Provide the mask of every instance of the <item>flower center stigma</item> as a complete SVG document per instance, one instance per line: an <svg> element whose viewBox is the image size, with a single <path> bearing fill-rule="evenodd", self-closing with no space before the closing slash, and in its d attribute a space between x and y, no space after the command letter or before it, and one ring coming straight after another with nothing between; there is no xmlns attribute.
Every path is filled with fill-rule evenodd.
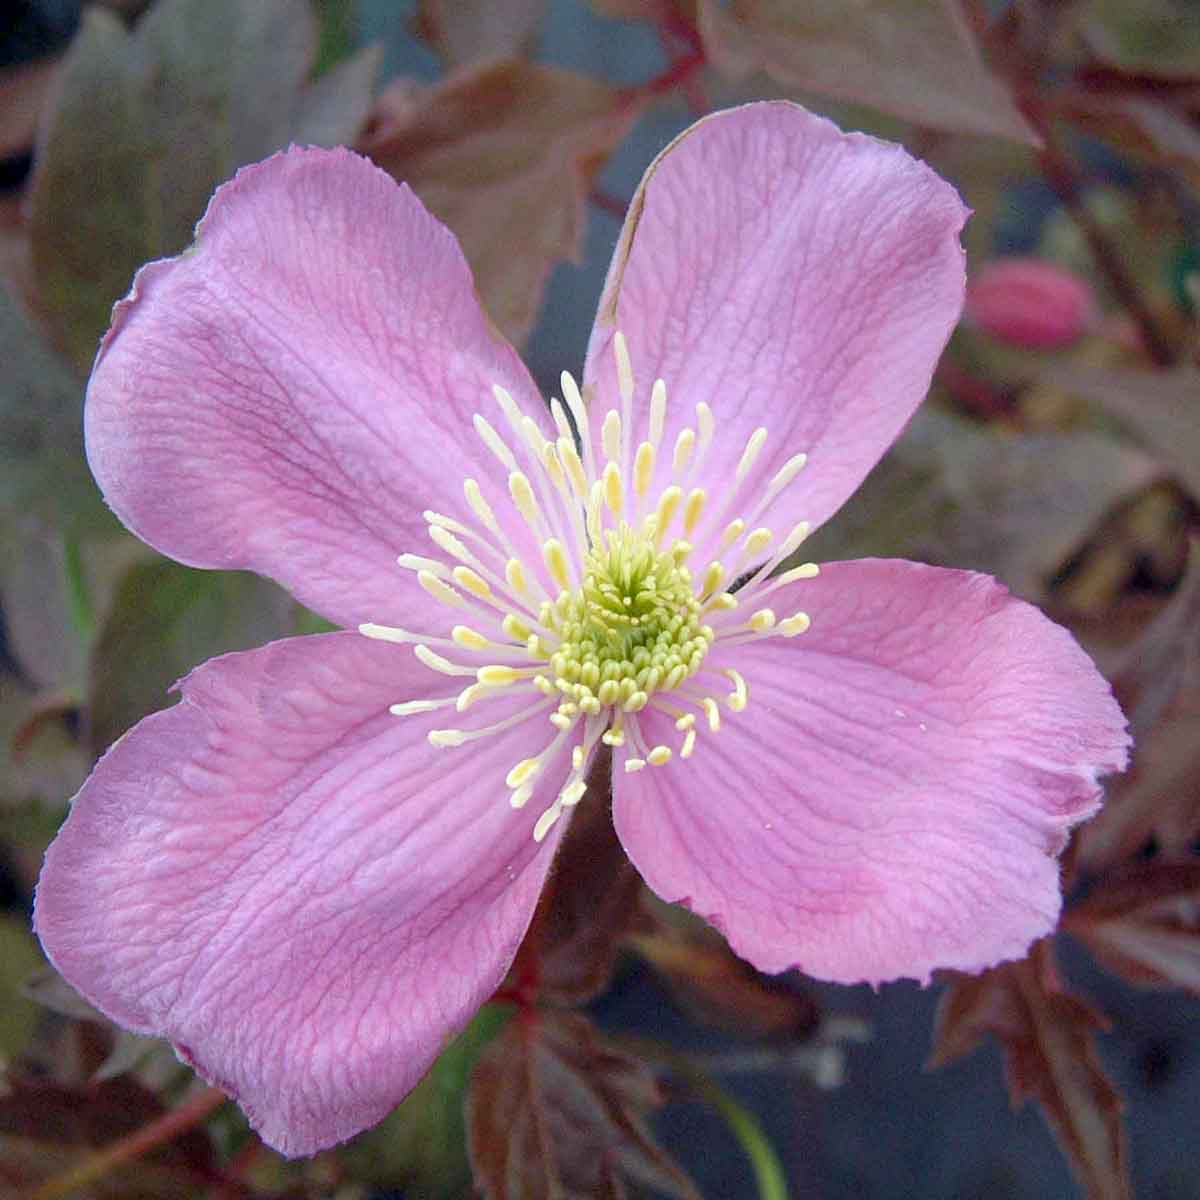
<svg viewBox="0 0 1200 1200"><path fill-rule="evenodd" d="M505 710L503 718L481 726L436 728L427 735L434 746L456 748L529 722L548 721L547 742L537 753L514 764L504 778L513 808L524 808L543 773L565 755L571 764L565 783L535 824L534 837L540 842L564 812L583 799L590 760L600 744L623 749L626 773L692 758L702 738L720 733L722 708L739 715L749 703L749 683L733 666L713 667L711 652L770 637L794 637L810 626L804 611L780 619L762 601L770 594L819 572L808 562L774 574L808 536L809 525L801 521L781 539L756 520L803 469L805 455L794 455L769 477L759 464L767 430L751 433L732 480L722 479L719 499L702 486L706 458L716 436L716 420L707 403L696 404L696 423L680 430L669 453L665 444L666 386L658 379L651 390L646 418L634 424L635 383L624 337L618 332L613 341L621 406L605 413L598 427L577 384L567 372L562 375L563 401L552 400L553 439L499 386L492 391L508 436L479 413L473 419L478 436L508 474L508 496L487 498L474 478L463 481L465 509L461 517L428 511L423 514L438 557L404 553L397 561L450 616L448 636L371 623L359 627L368 638L412 644L417 658L434 673L465 681L457 694L407 700L390 706L396 717L451 707L460 715L480 704ZM666 717L672 744L650 737L649 726L663 730ZM704 568L693 567L698 544Z"/></svg>

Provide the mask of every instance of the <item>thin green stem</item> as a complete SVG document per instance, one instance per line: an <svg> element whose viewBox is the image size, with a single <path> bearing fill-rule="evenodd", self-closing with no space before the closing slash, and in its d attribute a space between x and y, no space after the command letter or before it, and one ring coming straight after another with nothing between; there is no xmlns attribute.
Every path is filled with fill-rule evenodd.
<svg viewBox="0 0 1200 1200"><path fill-rule="evenodd" d="M95 611L84 568L80 543L78 537L72 534L64 534L62 538L63 568L67 602L72 624L81 643L85 646L89 644L95 629Z"/></svg>

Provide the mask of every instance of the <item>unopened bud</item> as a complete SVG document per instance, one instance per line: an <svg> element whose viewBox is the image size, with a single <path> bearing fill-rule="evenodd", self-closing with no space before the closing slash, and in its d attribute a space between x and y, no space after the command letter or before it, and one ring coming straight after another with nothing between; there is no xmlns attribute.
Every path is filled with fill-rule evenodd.
<svg viewBox="0 0 1200 1200"><path fill-rule="evenodd" d="M1021 348L1042 350L1063 349L1075 343L1093 325L1096 307L1093 291L1086 281L1056 264L1032 258L1007 258L988 263L967 288L967 312L977 325L996 339Z"/></svg>

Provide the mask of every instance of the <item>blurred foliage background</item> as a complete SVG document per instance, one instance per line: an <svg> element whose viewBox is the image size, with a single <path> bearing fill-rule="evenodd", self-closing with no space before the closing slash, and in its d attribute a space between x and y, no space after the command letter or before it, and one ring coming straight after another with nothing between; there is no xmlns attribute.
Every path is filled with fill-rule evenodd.
<svg viewBox="0 0 1200 1200"><path fill-rule="evenodd" d="M1188 0L377 0L167 0L79 4L7 0L0 29L0 1083L0 1196L417 1197L715 1196L1200 1198L1193 1128L1200 1097L1200 856L1200 565L1191 546L1200 495L1200 206L1200 8ZM842 989L756 975L705 928L649 899L616 844L602 804L583 805L510 988L449 1050L405 1105L381 1127L310 1162L283 1163L161 1046L115 1031L46 967L27 921L40 856L92 761L139 718L169 703L172 682L209 656L322 627L276 586L250 576L194 571L158 557L119 528L90 481L79 432L83 385L110 310L142 262L183 250L211 192L240 166L293 142L353 145L413 188L462 241L489 312L547 384L580 362L610 251L636 180L657 150L699 114L750 99L782 96L906 145L952 180L976 212L967 232L971 297L923 412L849 507L813 539L815 559L884 554L988 571L1071 627L1114 683L1137 736L1135 763L1068 849L1063 929L1019 964L918 988Z"/></svg>

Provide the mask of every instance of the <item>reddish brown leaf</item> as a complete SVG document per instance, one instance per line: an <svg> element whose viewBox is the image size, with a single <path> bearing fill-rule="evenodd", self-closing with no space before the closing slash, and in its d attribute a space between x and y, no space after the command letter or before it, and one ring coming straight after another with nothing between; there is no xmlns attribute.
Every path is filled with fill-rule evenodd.
<svg viewBox="0 0 1200 1200"><path fill-rule="evenodd" d="M109 1144L162 1116L165 1110L154 1094L129 1077L74 1087L9 1075L0 1102L0 1188L6 1183L30 1187L77 1164L83 1152ZM219 1180L212 1145L203 1130L188 1131L152 1151L127 1168L115 1171L90 1186L87 1195L108 1200L146 1200L204 1194L206 1184Z"/></svg>
<svg viewBox="0 0 1200 1200"><path fill-rule="evenodd" d="M1186 367L1171 371L1113 370L1063 363L1052 366L1043 376L1043 381L1090 401L1125 426L1176 475L1180 482L1196 498L1200 498L1200 371Z"/></svg>
<svg viewBox="0 0 1200 1200"><path fill-rule="evenodd" d="M1183 989L1200 996L1200 862L1161 863L1140 863L1103 883L1064 916L1062 927L1082 940L1105 968L1141 986Z"/></svg>
<svg viewBox="0 0 1200 1200"><path fill-rule="evenodd" d="M59 69L59 58L46 58L0 71L0 159L31 150L38 122Z"/></svg>
<svg viewBox="0 0 1200 1200"><path fill-rule="evenodd" d="M1133 856L1153 835L1167 854L1183 850L1200 832L1200 749L1194 733L1200 720L1200 550L1193 545L1186 573L1170 603L1123 655L1112 673L1115 690L1130 721L1135 740L1131 770L1111 782L1107 802L1099 816L1081 829L1077 837L1078 862L1093 871Z"/></svg>
<svg viewBox="0 0 1200 1200"><path fill-rule="evenodd" d="M609 1044L584 1017L563 1012L521 1013L487 1049L476 1069L467 1098L468 1147L477 1184L488 1200L615 1200L626 1195L626 1180L636 1181L666 1196L700 1200L694 1186L656 1144L646 1127L644 1114L660 1102L657 1085L647 1066Z"/></svg>
<svg viewBox="0 0 1200 1200"><path fill-rule="evenodd" d="M786 88L870 106L933 128L1001 137L1030 145L1039 141L1004 88L986 69L956 0L859 0L850 6L839 0L735 0L727 7L715 0L701 0L698 21L714 66L736 79L761 69Z"/></svg>
<svg viewBox="0 0 1200 1200"><path fill-rule="evenodd" d="M607 751L593 769L588 790L572 818L570 828L558 852L552 874L541 900L542 911L533 927L538 942L538 978L541 994L580 1003L599 993L608 983L620 945L635 922L644 888L640 876L629 861L615 833L611 818L611 753Z"/></svg>
<svg viewBox="0 0 1200 1200"><path fill-rule="evenodd" d="M1094 1042L1094 1031L1106 1028L1106 1021L1095 1009L1063 989L1052 958L1049 940L1037 944L1027 960L1003 965L976 977L956 977L942 996L935 1028L930 1067L940 1067L974 1050L988 1033L997 1038L1004 1049L1009 1092L1015 1107L1036 1098L1091 1200L1132 1200L1122 1119L1123 1101L1103 1070Z"/></svg>
<svg viewBox="0 0 1200 1200"><path fill-rule="evenodd" d="M546 12L547 0L422 0L416 17L417 32L440 56L449 69L476 63L527 57L536 47Z"/></svg>
<svg viewBox="0 0 1200 1200"><path fill-rule="evenodd" d="M811 998L786 980L765 976L730 951L726 941L706 926L679 926L660 923L653 930L636 934L630 944L669 982L677 999L697 1020L727 1029L743 1037L762 1038L804 1039L814 1034L819 1023L820 1012Z"/></svg>
<svg viewBox="0 0 1200 1200"><path fill-rule="evenodd" d="M401 82L383 96L362 149L399 180L410 184L430 210L456 234L472 267L479 292L489 314L509 339L520 343L533 327L550 270L558 261L579 259L585 222L586 197L593 179L629 130L644 103L604 83L569 72L516 61L488 65L459 74L428 88Z"/></svg>

